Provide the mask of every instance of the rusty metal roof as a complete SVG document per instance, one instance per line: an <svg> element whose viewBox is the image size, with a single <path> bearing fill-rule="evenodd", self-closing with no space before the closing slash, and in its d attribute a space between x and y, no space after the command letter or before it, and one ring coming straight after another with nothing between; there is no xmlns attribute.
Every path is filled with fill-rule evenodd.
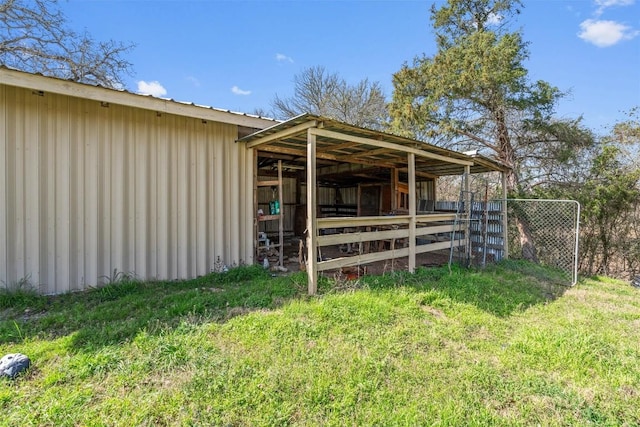
<svg viewBox="0 0 640 427"><path fill-rule="evenodd" d="M270 153L270 157L283 159L290 164L303 166L306 162L307 135L309 130L316 136L316 156L319 167L344 163L352 163L385 168L394 168L407 171L407 153L415 153L416 175L423 178L451 175L459 175L464 173L465 165L469 165L471 173L480 173L494 171L505 171L505 167L496 161L480 155L470 155L439 147L423 142L379 131L359 127L323 117L310 114L304 114L257 132L237 140L264 153Z"/></svg>

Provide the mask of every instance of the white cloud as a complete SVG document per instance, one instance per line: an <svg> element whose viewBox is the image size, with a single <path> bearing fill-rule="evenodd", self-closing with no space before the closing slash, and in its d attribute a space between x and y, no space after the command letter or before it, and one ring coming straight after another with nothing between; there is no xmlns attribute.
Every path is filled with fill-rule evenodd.
<svg viewBox="0 0 640 427"><path fill-rule="evenodd" d="M617 6L624 6L633 5L635 2L635 0L595 0L595 3L600 6L606 7Z"/></svg>
<svg viewBox="0 0 640 427"><path fill-rule="evenodd" d="M491 13L490 13L487 19L487 24L492 25L499 25L503 19L503 16L499 14Z"/></svg>
<svg viewBox="0 0 640 427"><path fill-rule="evenodd" d="M167 93L166 89L157 81L146 82L144 81L138 81L138 94L149 95L156 97L160 97L166 95Z"/></svg>
<svg viewBox="0 0 640 427"><path fill-rule="evenodd" d="M629 6L634 4L636 0L595 0L595 4L599 7L598 8L595 13L596 17L602 15L605 9L610 7L619 6Z"/></svg>
<svg viewBox="0 0 640 427"><path fill-rule="evenodd" d="M244 95L242 96L250 95L251 93L251 91L247 90L243 90L238 87L238 86L234 86L231 88L231 92L237 95Z"/></svg>
<svg viewBox="0 0 640 427"><path fill-rule="evenodd" d="M187 76L186 79L188 81L195 87L199 87L201 86L200 82L196 77L192 76Z"/></svg>
<svg viewBox="0 0 640 427"><path fill-rule="evenodd" d="M287 62L292 63L294 62L292 58L286 55L279 53L277 53L275 59L279 62Z"/></svg>
<svg viewBox="0 0 640 427"><path fill-rule="evenodd" d="M615 21L587 19L580 24L581 31L577 35L582 39L599 47L607 47L612 46L623 40L628 40L638 36L640 32Z"/></svg>

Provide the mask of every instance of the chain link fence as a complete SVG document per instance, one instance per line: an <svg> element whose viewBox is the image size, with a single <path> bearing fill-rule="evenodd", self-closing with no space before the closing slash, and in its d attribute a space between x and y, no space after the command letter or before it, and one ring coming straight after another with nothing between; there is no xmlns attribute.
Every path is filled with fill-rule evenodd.
<svg viewBox="0 0 640 427"><path fill-rule="evenodd" d="M567 200L507 199L508 232L507 251L510 258L521 258L533 256L540 264L556 269L565 276L572 286L577 282L578 266L578 249L580 206L577 201Z"/></svg>
<svg viewBox="0 0 640 427"><path fill-rule="evenodd" d="M471 206L469 218L456 220L462 225L468 226L451 235L450 263L454 261L462 264L484 266L488 263L496 262L506 258L534 260L540 264L554 269L572 286L577 282L578 262L578 246L580 207L579 202L568 200L529 199L507 199L505 209L504 200L482 201L475 201L470 197ZM437 209L457 212L461 218L464 211L464 202L438 202ZM460 245L468 231L467 247L462 248ZM505 224L508 230L505 234Z"/></svg>

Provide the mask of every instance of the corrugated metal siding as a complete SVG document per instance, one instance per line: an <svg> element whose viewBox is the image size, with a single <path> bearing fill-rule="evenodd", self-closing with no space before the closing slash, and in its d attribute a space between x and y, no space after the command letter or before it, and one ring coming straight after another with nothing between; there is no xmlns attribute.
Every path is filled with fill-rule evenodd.
<svg viewBox="0 0 640 427"><path fill-rule="evenodd" d="M0 183L0 280L9 286L25 279L45 293L58 293L99 284L114 277L114 271L134 274L141 279L168 279L193 277L211 272L217 259L229 265L252 261L252 207L249 199L241 194L252 194L252 153L236 142L237 126L194 119L115 105L102 106L99 102L51 94L41 94L0 84Z"/></svg>

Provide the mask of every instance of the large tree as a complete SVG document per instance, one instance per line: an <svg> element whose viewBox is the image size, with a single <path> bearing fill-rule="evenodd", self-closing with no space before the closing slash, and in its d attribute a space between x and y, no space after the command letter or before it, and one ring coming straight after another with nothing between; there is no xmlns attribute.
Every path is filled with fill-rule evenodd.
<svg viewBox="0 0 640 427"><path fill-rule="evenodd" d="M415 59L412 66L405 64L394 76L394 93L390 109L393 130L460 149L482 148L510 168L508 175L508 189L512 192L524 191L522 179L530 172L523 170L535 162L535 167L544 166L534 160L566 161L576 145L585 146L594 142L591 133L581 128L579 120L559 120L554 117L554 109L557 102L563 95L562 91L543 81L530 82L524 62L528 57L527 45L519 31L509 31L511 20L519 12L519 0L452 0L440 8L432 7L431 18L436 35L438 50L433 57L422 56Z"/></svg>
<svg viewBox="0 0 640 427"><path fill-rule="evenodd" d="M524 63L530 54L519 30L511 30L512 19L521 12L519 0L450 0L440 8L432 5L431 18L436 37L437 51L433 56L416 57L412 65L406 64L393 76L394 91L390 111L394 131L453 148L464 149L479 148L507 166L507 190L512 194L521 194L540 180L549 179L555 172L557 163L569 162L577 146L584 147L594 143L591 133L581 128L579 120L567 121L554 118L554 107L563 94L559 89L544 81L530 81ZM524 221L517 220L524 256L536 260L536 253Z"/></svg>
<svg viewBox="0 0 640 427"><path fill-rule="evenodd" d="M536 188L536 194L543 197L576 199L582 206L580 246L580 270L587 274L602 274L625 278L640 273L640 110L634 109L628 114L628 119L615 125L609 135L602 137L597 145L584 156L581 168L576 168L572 179Z"/></svg>
<svg viewBox="0 0 640 427"><path fill-rule="evenodd" d="M77 33L69 28L66 18L59 8L56 0L1 0L0 5L0 64L21 70L92 84L115 88L123 87L123 76L131 72L131 64L122 56L134 46L111 40L96 42L88 32Z"/></svg>
<svg viewBox="0 0 640 427"><path fill-rule="evenodd" d="M310 113L338 120L358 126L378 129L382 127L387 118L386 101L381 85L377 82L371 82L365 79L354 85L350 85L336 73L330 73L322 66L317 66L304 69L294 77L294 93L291 97L281 98L277 94L271 104L278 118L287 119L303 113Z"/></svg>

